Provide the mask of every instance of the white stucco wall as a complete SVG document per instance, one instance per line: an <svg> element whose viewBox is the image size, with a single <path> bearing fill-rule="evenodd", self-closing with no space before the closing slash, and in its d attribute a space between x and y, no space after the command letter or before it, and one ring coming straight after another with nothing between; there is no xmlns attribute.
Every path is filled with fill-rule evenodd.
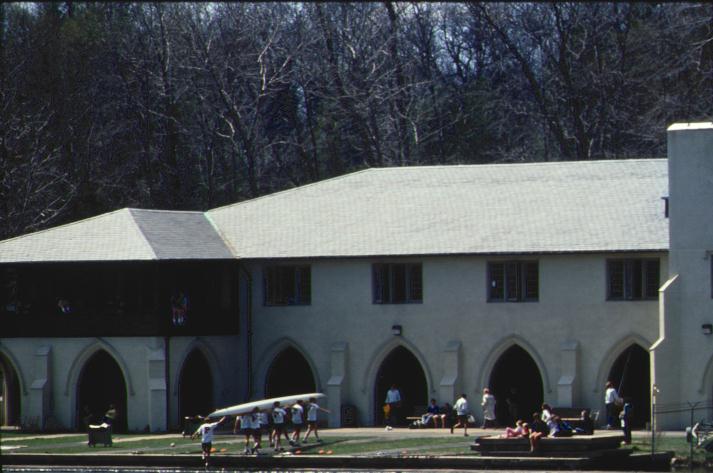
<svg viewBox="0 0 713 473"><path fill-rule="evenodd" d="M498 259L476 256L391 259L310 260L312 271L312 303L308 306L269 307L263 305L262 264L249 264L254 280L254 317L257 390L262 390L271 361L278 352L290 344L301 351L314 368L319 389L325 390L330 374L331 344L344 341L348 346L347 389L340 402L357 405L361 424L373 423L373 392L376 373L383 358L397 345L404 345L421 361L429 386L429 394L444 402L439 384L448 373L448 343L460 342L459 379L452 391L477 395L487 381L499 354L515 342L527 350L541 369L545 401L557 405L584 405L603 409L602 386L616 358L632 343L640 343L646 350L658 337L658 301L606 301L606 257L660 257L662 279L667 272L666 256L662 254L552 255L522 258L539 260L539 302L505 303L488 303L486 292L487 262ZM378 261L423 262L423 304L372 305L371 264ZM569 399L558 399L558 382L562 376L568 349L579 349L579 361L572 394ZM403 336L395 337L389 329L396 324L403 326Z"/></svg>
<svg viewBox="0 0 713 473"><path fill-rule="evenodd" d="M112 356L123 373L127 391L127 420L129 431L143 430L147 425L151 431L166 431L164 339L160 337L108 337L104 338L8 338L0 339L0 352L11 361L21 384L21 421L26 424L45 421L44 427L66 429L76 428L75 421L78 385L82 369L93 354L102 349ZM176 337L171 339L169 382L171 393L171 425L176 427L180 424L178 418L178 379L183 362L193 348L198 348L204 353L213 373L215 405L220 406L232 403L241 396L240 389L245 370L240 360L243 356L239 349L240 345L235 337ZM37 380L43 377L48 378L48 382L42 386L43 393L49 398L44 408L37 399ZM38 352L45 353L51 376L46 376L42 369L42 359L38 360Z"/></svg>

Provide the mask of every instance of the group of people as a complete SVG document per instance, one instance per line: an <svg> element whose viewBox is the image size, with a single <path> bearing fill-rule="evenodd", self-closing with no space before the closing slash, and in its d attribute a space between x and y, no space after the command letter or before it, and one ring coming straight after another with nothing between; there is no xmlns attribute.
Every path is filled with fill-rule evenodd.
<svg viewBox="0 0 713 473"><path fill-rule="evenodd" d="M530 439L531 447L533 451L537 449L539 439L544 436L555 437L567 436L575 434L584 434L591 435L594 430L594 422L588 409L582 410L574 428L553 411L552 407L545 403L539 412L534 412L530 423L518 418L514 427L507 427L502 436L507 438L526 437ZM446 427L446 421L449 425L452 434L456 428L463 428L466 437L470 417L472 419L466 394L462 394L452 407L447 403L440 409L435 399L431 399L426 413L422 415L421 420L422 425L428 425L432 422L434 427ZM631 419L632 407L629 399L621 398L614 387L612 382L608 381L605 386L605 402L607 418L607 429L613 429L617 418L623 432L625 444L631 444ZM488 388L484 388L481 403L483 414L482 429L496 428L496 416L495 412L496 400Z"/></svg>
<svg viewBox="0 0 713 473"><path fill-rule="evenodd" d="M576 434L592 435L594 431L594 422L590 415L589 410L582 410L576 427L574 427L557 415L549 404L543 403L539 412L534 412L532 416L532 420L529 424L521 419L517 420L514 428L508 426L501 437L508 438L514 438L523 437L529 439L531 452L537 451L539 446L539 442L542 437L564 437Z"/></svg>
<svg viewBox="0 0 713 473"><path fill-rule="evenodd" d="M282 437L292 446L296 447L300 445L300 441L306 443L310 435L313 434L317 442L321 442L318 433L317 417L320 410L329 414L329 410L320 407L316 402L316 398L312 397L306 404L302 399L290 405L282 406L279 401L275 401L270 409L253 408L252 412L236 416L233 434L242 434L245 438L244 454L260 454L261 444L263 432L268 435L270 446L277 452L284 451L281 441ZM203 423L190 438L201 436L202 457L207 467L209 463L214 431L227 417L223 417L217 421ZM307 429L301 439L301 434L306 423ZM291 433L289 428L290 424L292 428Z"/></svg>
<svg viewBox="0 0 713 473"><path fill-rule="evenodd" d="M490 428L494 428L496 419L495 412L496 400L488 388L484 388L481 402L481 406L483 413L483 422L481 427L484 429ZM464 431L464 436L468 436L467 430L469 421L471 414L466 394L462 394L455 403L453 408L456 413L457 422L450 428L452 434L455 428L463 427Z"/></svg>
<svg viewBox="0 0 713 473"><path fill-rule="evenodd" d="M443 407L439 407L436 399L431 399L426 412L421 417L421 424L428 426L432 421L434 428L446 428L447 423L452 434L455 428L464 428L464 436L468 436L468 425L474 421L466 394L464 392L455 402L453 406L446 402ZM483 392L483 396L481 404L483 411L483 423L482 428L491 428L495 427L495 406L496 402L495 397L491 394L489 389L485 388Z"/></svg>

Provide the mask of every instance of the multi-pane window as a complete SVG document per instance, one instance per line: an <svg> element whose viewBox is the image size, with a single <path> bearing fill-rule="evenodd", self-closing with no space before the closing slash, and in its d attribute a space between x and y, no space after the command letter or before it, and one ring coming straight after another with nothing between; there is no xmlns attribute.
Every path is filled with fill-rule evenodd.
<svg viewBox="0 0 713 473"><path fill-rule="evenodd" d="M658 291L660 279L659 259L638 259L612 259L607 261L607 287L608 285L607 298L610 300L633 300L654 299L658 297Z"/></svg>
<svg viewBox="0 0 713 473"><path fill-rule="evenodd" d="M511 302L534 301L538 301L539 288L538 261L507 261L503 262L488 262L488 302Z"/></svg>
<svg viewBox="0 0 713 473"><path fill-rule="evenodd" d="M270 266L264 269L264 283L265 305L274 305L278 306L289 305L309 305L311 302L311 271L309 265L290 266L286 265Z"/></svg>
<svg viewBox="0 0 713 473"><path fill-rule="evenodd" d="M422 267L420 263L378 263L373 265L372 270L373 292L373 303L380 304L419 303L423 301L422 271Z"/></svg>

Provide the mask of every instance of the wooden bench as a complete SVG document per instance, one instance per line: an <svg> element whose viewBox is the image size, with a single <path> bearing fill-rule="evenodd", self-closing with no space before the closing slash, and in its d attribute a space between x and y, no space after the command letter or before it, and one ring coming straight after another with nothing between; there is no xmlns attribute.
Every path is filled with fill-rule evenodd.
<svg viewBox="0 0 713 473"><path fill-rule="evenodd" d="M410 429L417 428L413 426L415 421L421 420L421 416L406 416L406 420L408 421L408 426ZM413 406L413 412L421 412L426 413L427 406ZM421 425L420 427L424 428L431 427L435 427L432 421L429 426Z"/></svg>
<svg viewBox="0 0 713 473"><path fill-rule="evenodd" d="M606 454L617 454L628 455L632 451L619 448L625 437L621 434L606 432L598 435L577 435L570 437L560 437L556 438L544 437L540 439L538 452L530 452L530 443L528 438L505 438L498 436L487 436L477 437L470 449L478 452L483 456L544 456L567 457L594 457Z"/></svg>

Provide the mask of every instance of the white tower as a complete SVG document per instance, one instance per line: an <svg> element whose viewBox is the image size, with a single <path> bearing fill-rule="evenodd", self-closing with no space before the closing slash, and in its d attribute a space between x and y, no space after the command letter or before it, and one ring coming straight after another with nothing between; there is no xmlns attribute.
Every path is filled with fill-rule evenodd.
<svg viewBox="0 0 713 473"><path fill-rule="evenodd" d="M668 128L669 210L669 278L660 291L660 338L652 348L652 383L658 390L655 400L658 411L682 411L658 414L656 418L657 428L679 428L690 423L689 403L709 406L713 400L713 266L711 255L713 251L713 123L687 123L673 125ZM697 410L694 418L710 417L710 410Z"/></svg>

